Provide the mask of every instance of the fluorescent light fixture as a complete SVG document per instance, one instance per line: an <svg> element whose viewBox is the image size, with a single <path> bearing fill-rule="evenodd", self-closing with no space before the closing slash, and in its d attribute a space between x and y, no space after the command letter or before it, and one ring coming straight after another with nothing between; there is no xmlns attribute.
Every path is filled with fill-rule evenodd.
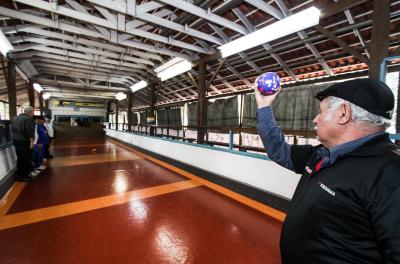
<svg viewBox="0 0 400 264"><path fill-rule="evenodd" d="M161 81L164 81L187 71L191 70L192 66L192 62L186 59L176 57L160 66L154 69L157 75L157 77L161 79Z"/></svg>
<svg viewBox="0 0 400 264"><path fill-rule="evenodd" d="M32 78L33 76L38 75L38 73L34 66L32 64L30 60L22 60L18 65L23 72L29 77L27 78Z"/></svg>
<svg viewBox="0 0 400 264"><path fill-rule="evenodd" d="M12 50L14 50L14 48L2 31L0 29L0 51L6 58L7 53Z"/></svg>
<svg viewBox="0 0 400 264"><path fill-rule="evenodd" d="M162 71L169 67L170 67L175 64L185 59L182 58L176 57L166 62L160 66L154 69L155 72L157 73Z"/></svg>
<svg viewBox="0 0 400 264"><path fill-rule="evenodd" d="M23 79L27 81L29 80L27 75L25 74L23 70L21 70L17 65L15 68L17 72Z"/></svg>
<svg viewBox="0 0 400 264"><path fill-rule="evenodd" d="M41 93L43 90L42 86L40 84L36 83L33 84L34 90L35 90L39 93Z"/></svg>
<svg viewBox="0 0 400 264"><path fill-rule="evenodd" d="M42 96L44 100L48 100L51 96L51 94L49 93L44 93Z"/></svg>
<svg viewBox="0 0 400 264"><path fill-rule="evenodd" d="M313 26L319 24L320 10L315 7L311 7L286 18L265 27L240 38L232 41L226 44L219 47L223 58L271 41L288 35Z"/></svg>
<svg viewBox="0 0 400 264"><path fill-rule="evenodd" d="M135 92L144 88L147 87L148 83L146 81L142 80L143 81L140 81L136 83L131 86L130 87L132 92Z"/></svg>
<svg viewBox="0 0 400 264"><path fill-rule="evenodd" d="M122 92L117 92L119 93L115 94L115 98L120 101L126 99L127 97L127 95L126 94Z"/></svg>

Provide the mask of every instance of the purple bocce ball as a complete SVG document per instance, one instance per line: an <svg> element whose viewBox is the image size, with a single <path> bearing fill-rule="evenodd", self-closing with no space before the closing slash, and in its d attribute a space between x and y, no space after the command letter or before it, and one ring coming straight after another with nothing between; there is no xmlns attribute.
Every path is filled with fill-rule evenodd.
<svg viewBox="0 0 400 264"><path fill-rule="evenodd" d="M262 95L271 95L275 93L279 90L280 86L280 80L279 75L273 72L266 72L259 77L258 82L258 89Z"/></svg>

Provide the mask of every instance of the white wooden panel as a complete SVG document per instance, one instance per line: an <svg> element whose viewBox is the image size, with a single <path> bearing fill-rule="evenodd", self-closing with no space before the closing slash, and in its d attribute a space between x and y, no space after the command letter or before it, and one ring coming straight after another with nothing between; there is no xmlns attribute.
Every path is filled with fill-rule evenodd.
<svg viewBox="0 0 400 264"><path fill-rule="evenodd" d="M188 144L184 144L167 140L106 129L106 135L113 137L141 148L170 158L227 178L286 198L291 198L300 178L299 175L280 166L271 161L219 150Z"/></svg>

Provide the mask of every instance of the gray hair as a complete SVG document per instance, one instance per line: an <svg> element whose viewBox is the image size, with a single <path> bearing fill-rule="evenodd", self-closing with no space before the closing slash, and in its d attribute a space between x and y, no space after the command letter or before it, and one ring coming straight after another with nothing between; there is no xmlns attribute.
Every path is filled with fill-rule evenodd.
<svg viewBox="0 0 400 264"><path fill-rule="evenodd" d="M34 108L30 106L29 106L25 108L24 109L24 113L33 113L34 112Z"/></svg>
<svg viewBox="0 0 400 264"><path fill-rule="evenodd" d="M352 114L352 120L356 122L362 122L366 124L367 125L377 127L384 129L388 128L391 124L390 120L380 116L373 114L354 104L346 100L336 97L332 96L328 97L327 107L328 111L328 116L330 119L332 114L341 104L346 103L350 106Z"/></svg>

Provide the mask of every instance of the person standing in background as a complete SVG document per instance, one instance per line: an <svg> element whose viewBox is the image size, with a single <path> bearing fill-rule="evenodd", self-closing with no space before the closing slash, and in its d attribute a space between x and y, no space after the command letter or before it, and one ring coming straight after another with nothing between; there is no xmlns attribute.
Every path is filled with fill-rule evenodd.
<svg viewBox="0 0 400 264"><path fill-rule="evenodd" d="M41 171L45 169L47 167L43 164L44 158L46 145L48 144L48 138L45 126L44 127L45 119L43 116L37 116L36 119L36 131L37 137L35 137L34 152L34 160L33 158L35 170L31 175L32 177L36 177L40 172Z"/></svg>
<svg viewBox="0 0 400 264"><path fill-rule="evenodd" d="M29 174L32 169L32 159L34 142L35 122L33 117L34 113L34 108L32 107L25 108L23 113L13 118L11 125L12 138L14 147L15 147L17 158L17 164L16 181L29 181L30 179Z"/></svg>
<svg viewBox="0 0 400 264"><path fill-rule="evenodd" d="M45 120L44 126L45 126L47 132L48 138L48 143L45 148L45 159L49 159L53 158L53 155L50 154L49 149L51 142L54 137L54 133L53 129L51 125L51 118L49 115Z"/></svg>

